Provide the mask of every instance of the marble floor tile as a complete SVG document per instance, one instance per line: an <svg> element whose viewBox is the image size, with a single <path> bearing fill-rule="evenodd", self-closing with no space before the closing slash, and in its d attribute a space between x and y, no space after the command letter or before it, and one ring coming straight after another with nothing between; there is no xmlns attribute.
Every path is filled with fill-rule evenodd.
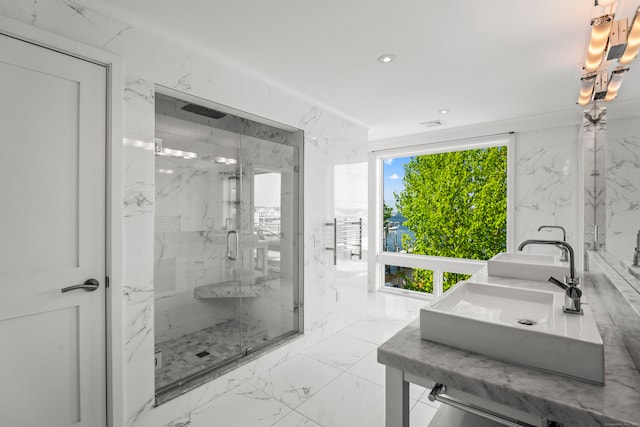
<svg viewBox="0 0 640 427"><path fill-rule="evenodd" d="M380 345L397 333L405 326L404 322L394 321L379 318L375 319L368 318L356 322L341 331L344 334L379 345Z"/></svg>
<svg viewBox="0 0 640 427"><path fill-rule="evenodd" d="M425 397L429 394L430 390L428 391L423 387L422 386L410 383L410 397L419 401L424 397L425 401L426 399L429 404L427 397Z"/></svg>
<svg viewBox="0 0 640 427"><path fill-rule="evenodd" d="M250 383L266 393L292 408L296 408L340 375L343 371L305 355L298 355L253 378Z"/></svg>
<svg viewBox="0 0 640 427"><path fill-rule="evenodd" d="M295 410L323 427L385 427L385 388L360 378L347 372L343 374L307 401ZM411 426L427 426L437 410L435 407L413 400L410 414Z"/></svg>
<svg viewBox="0 0 640 427"><path fill-rule="evenodd" d="M425 404L419 401L410 411L410 425L413 426L427 427L435 414L437 409L429 405Z"/></svg>
<svg viewBox="0 0 640 427"><path fill-rule="evenodd" d="M306 417L296 411L292 411L286 416L275 424L274 423L273 427L323 427Z"/></svg>
<svg viewBox="0 0 640 427"><path fill-rule="evenodd" d="M428 304L427 300L416 298L377 292L379 293L369 293L367 296L367 318L380 318L408 323L419 318L419 312L421 308Z"/></svg>
<svg viewBox="0 0 640 427"><path fill-rule="evenodd" d="M336 333L308 349L303 353L317 360L343 370L347 370L364 357L364 356L377 347L375 344L365 341L340 333Z"/></svg>
<svg viewBox="0 0 640 427"><path fill-rule="evenodd" d="M355 426L378 427L384 427L384 387L378 385L348 373L344 373L314 396L298 407L297 411L321 425L327 427Z"/></svg>
<svg viewBox="0 0 640 427"><path fill-rule="evenodd" d="M418 318L420 308L428 303L424 300L382 293L366 293L366 275L362 275L361 266L354 266L352 270L339 273L346 280L339 280L336 286L337 304L329 311L319 312L319 319L325 326L309 329L305 335L229 373L207 386L219 388L219 394L207 393L206 402L171 422L165 427L237 427L383 427L385 423L385 367L377 362L377 347L401 329ZM428 402L425 388L412 384L410 388L411 406L411 426L427 427L438 407L438 403Z"/></svg>
<svg viewBox="0 0 640 427"><path fill-rule="evenodd" d="M377 362L377 348L367 355L347 371L352 374L381 386L385 387L385 366ZM426 391L424 388L415 384L410 384L410 398L418 401Z"/></svg>
<svg viewBox="0 0 640 427"><path fill-rule="evenodd" d="M210 427L214 425L229 427L267 427L273 425L291 412L290 408L249 384L245 384L210 402L203 407L197 408L187 415L189 424L172 423L167 426L187 425L191 427Z"/></svg>

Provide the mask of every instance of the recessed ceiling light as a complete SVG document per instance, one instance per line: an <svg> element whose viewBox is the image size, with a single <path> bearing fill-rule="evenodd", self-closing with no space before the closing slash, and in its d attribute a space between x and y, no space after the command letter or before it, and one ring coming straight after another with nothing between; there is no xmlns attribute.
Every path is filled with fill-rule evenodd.
<svg viewBox="0 0 640 427"><path fill-rule="evenodd" d="M395 55L391 54L385 54L378 57L378 62L383 63L390 63L394 61L395 59Z"/></svg>
<svg viewBox="0 0 640 427"><path fill-rule="evenodd" d="M450 112L452 110L448 109L441 109L438 111L442 114L446 114Z"/></svg>

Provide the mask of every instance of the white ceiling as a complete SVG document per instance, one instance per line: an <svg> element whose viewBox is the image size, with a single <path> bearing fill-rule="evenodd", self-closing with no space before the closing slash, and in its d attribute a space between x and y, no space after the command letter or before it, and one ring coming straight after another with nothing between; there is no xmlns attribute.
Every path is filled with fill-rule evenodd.
<svg viewBox="0 0 640 427"><path fill-rule="evenodd" d="M576 104L579 88L580 69L590 32L590 19L602 13L604 8L595 8L592 0L442 0L322 0L79 0L83 4L135 25L155 31L168 38L178 38L232 59L370 128L370 139L374 140L429 131L421 122L439 119L446 123L440 129L578 110ZM634 65L626 76L616 102L640 98L640 67ZM632 17L638 4L629 0L619 0L615 18ZM376 60L383 53L393 53L397 60L384 66ZM448 115L439 114L442 108L452 109Z"/></svg>

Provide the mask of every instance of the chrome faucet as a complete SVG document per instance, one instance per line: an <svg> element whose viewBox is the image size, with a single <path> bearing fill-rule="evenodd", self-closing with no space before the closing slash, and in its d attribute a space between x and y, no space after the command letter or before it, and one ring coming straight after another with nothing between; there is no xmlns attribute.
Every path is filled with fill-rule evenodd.
<svg viewBox="0 0 640 427"><path fill-rule="evenodd" d="M634 251L633 264L633 266L639 266L640 264L640 230L639 232L638 230L636 247Z"/></svg>
<svg viewBox="0 0 640 427"><path fill-rule="evenodd" d="M579 278L575 274L575 258L573 249L568 243L561 241L547 240L533 239L531 240L527 240L523 242L519 245L518 250L521 251L526 246L532 244L541 244L552 245L565 248L568 252L569 256L569 260L570 276L565 277L565 284L571 286L575 286L579 285Z"/></svg>
<svg viewBox="0 0 640 427"><path fill-rule="evenodd" d="M572 248L568 243L564 242L549 240L526 240L519 245L518 250L522 250L526 246L530 244L544 244L557 246L565 248L569 254L569 258L570 276L564 278L564 283L551 276L548 280L565 291L565 305L563 308L563 312L571 314L583 314L583 310L581 308L581 301L582 291L577 286L579 283L579 279L575 274L575 261L574 252Z"/></svg>
<svg viewBox="0 0 640 427"><path fill-rule="evenodd" d="M566 242L566 231L562 226L550 225L543 225L538 228L538 231L541 231L542 229L549 228L559 229L562 230L563 238L563 242ZM567 262L569 261L568 256L569 252L568 251L565 247L561 246L559 246L559 247L562 251L560 259L561 262Z"/></svg>

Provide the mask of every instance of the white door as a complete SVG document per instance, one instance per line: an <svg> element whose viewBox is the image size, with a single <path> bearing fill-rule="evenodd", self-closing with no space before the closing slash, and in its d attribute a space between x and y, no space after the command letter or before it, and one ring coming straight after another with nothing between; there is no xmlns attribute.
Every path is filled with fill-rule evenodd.
<svg viewBox="0 0 640 427"><path fill-rule="evenodd" d="M105 368L105 182L106 69L98 65L9 37L0 35L0 425L13 427L104 426L106 414ZM82 284L93 278L100 284L94 291L78 289L62 293L61 288Z"/></svg>

